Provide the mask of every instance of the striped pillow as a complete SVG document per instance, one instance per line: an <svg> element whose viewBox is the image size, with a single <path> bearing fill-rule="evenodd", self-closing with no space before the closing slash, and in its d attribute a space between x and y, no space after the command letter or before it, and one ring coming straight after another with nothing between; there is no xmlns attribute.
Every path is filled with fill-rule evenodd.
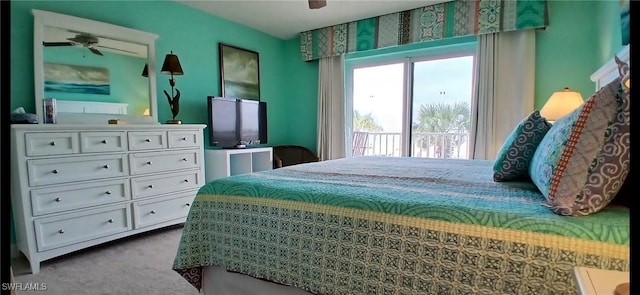
<svg viewBox="0 0 640 295"><path fill-rule="evenodd" d="M595 93L580 107L554 123L534 153L529 169L529 175L534 183L546 197L547 205L556 213L562 215L586 215L594 213L605 207L617 194L625 180L629 171L630 138L629 131L629 91L621 85L621 78L619 77Z"/></svg>
<svg viewBox="0 0 640 295"><path fill-rule="evenodd" d="M530 162L536 149L550 128L549 122L541 116L537 109L527 117L521 121L507 138L498 153L493 168L493 180L497 182L528 178L528 170Z"/></svg>

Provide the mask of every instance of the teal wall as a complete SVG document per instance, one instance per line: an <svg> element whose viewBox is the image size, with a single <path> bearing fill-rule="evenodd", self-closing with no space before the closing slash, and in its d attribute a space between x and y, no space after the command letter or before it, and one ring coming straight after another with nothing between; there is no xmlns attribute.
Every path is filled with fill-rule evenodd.
<svg viewBox="0 0 640 295"><path fill-rule="evenodd" d="M580 92L586 101L594 92L596 86L590 79L590 75L622 49L620 26L620 10L618 2L609 0L598 1L550 0L549 5L549 26L544 30L538 30L536 34L536 59L535 108L539 110L553 93L567 87Z"/></svg>
<svg viewBox="0 0 640 295"><path fill-rule="evenodd" d="M621 18L620 18L621 8L618 1L608 0L610 1L601 1L597 2L597 6L598 12L596 16L597 27L595 32L600 40L597 45L599 49L599 54L597 57L596 64L600 65L611 59L613 55L619 52L622 48Z"/></svg>
<svg viewBox="0 0 640 295"><path fill-rule="evenodd" d="M289 143L305 146L315 152L318 150L316 145L317 123L317 106L318 84L318 61L303 62L300 53L300 42L298 37L285 42L284 55L291 58L284 64L284 68L287 79L283 87L284 95L289 98L280 102L274 106L274 117L278 120L282 120L282 124L287 125L286 132Z"/></svg>

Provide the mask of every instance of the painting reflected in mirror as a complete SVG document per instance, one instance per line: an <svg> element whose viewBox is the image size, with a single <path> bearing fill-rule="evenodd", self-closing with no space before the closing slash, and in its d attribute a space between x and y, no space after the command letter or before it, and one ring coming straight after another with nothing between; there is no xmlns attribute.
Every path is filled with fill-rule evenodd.
<svg viewBox="0 0 640 295"><path fill-rule="evenodd" d="M44 98L55 98L57 102L58 113L88 113L115 114L148 116L148 111L150 107L149 78L140 74L148 63L147 52L147 45L117 40L85 32L50 26L43 26L43 58Z"/></svg>

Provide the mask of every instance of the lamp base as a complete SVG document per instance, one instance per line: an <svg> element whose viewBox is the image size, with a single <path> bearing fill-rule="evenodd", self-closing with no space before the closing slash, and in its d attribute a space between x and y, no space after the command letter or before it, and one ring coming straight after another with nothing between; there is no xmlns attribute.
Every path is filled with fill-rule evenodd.
<svg viewBox="0 0 640 295"><path fill-rule="evenodd" d="M182 124L182 121L180 120L167 120L166 124Z"/></svg>

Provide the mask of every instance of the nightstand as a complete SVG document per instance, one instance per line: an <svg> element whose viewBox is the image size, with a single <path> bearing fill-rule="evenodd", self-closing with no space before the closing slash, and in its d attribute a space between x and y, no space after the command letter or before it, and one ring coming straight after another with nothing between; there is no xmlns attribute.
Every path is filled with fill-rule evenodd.
<svg viewBox="0 0 640 295"><path fill-rule="evenodd" d="M609 295L614 294L614 291L619 284L630 282L629 276L629 272L624 272L582 267L574 267L573 271L579 290L579 294L584 295L600 295L605 294Z"/></svg>

